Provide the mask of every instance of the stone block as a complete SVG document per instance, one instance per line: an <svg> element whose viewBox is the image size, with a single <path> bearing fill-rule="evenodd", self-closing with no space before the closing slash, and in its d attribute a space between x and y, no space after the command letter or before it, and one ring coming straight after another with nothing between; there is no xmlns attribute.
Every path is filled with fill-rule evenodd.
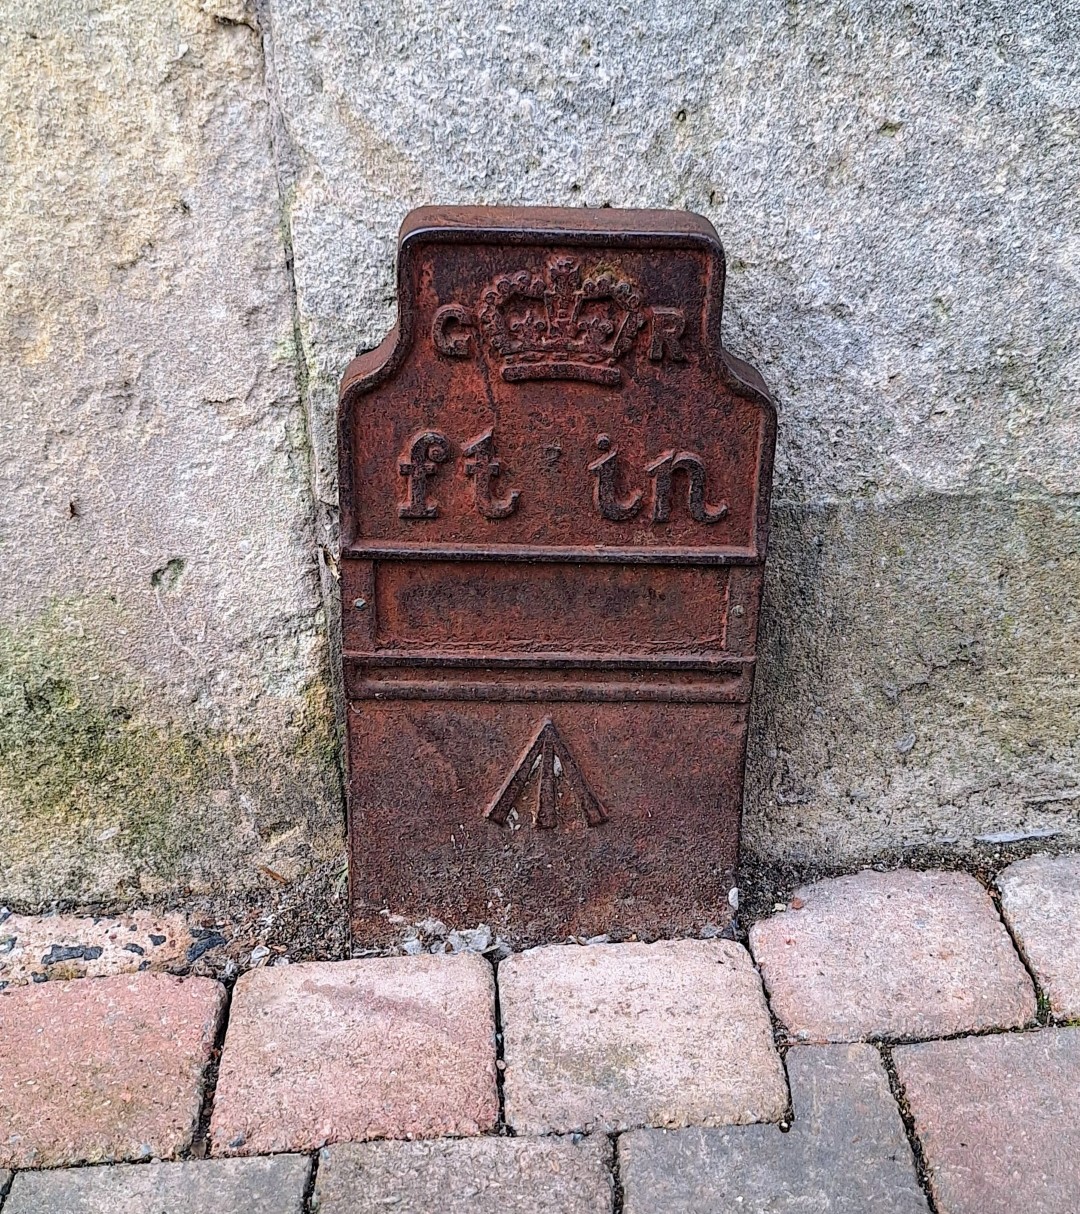
<svg viewBox="0 0 1080 1214"><path fill-rule="evenodd" d="M121 973L186 966L194 939L183 916L173 914L159 915L143 911L119 918L90 917L69 915L37 916L6 914L0 909L0 988L34 981L106 976Z"/></svg>
<svg viewBox="0 0 1080 1214"><path fill-rule="evenodd" d="M5 402L0 494L4 504L4 552L19 574L0 579L0 904L117 903L148 895L278 890L264 869L296 882L342 854L341 803L325 636L313 560L315 523L297 370L290 283L280 222L261 41L249 6L233 0L105 0L90 7L59 0L11 0L0 9L0 154L5 198L0 233L6 255L0 353Z"/></svg>
<svg viewBox="0 0 1080 1214"><path fill-rule="evenodd" d="M495 1080L494 981L490 964L474 954L430 955L271 967L246 973L236 984L222 1057L211 1127L214 1153L242 1155L317 1148L330 1143L378 1138L414 1138L479 1134L493 1127L499 1112Z"/></svg>
<svg viewBox="0 0 1080 1214"><path fill-rule="evenodd" d="M1080 839L1080 821L1071 812L1080 778L1080 699L1068 673L1080 668L1080 631L1075 587L1080 581L1080 501L997 498L981 494L925 496L899 502L863 501L811 504L787 500L781 490L774 499L747 767L743 848L746 858L848 870L887 850L924 846L964 854L984 836L1047 832L1057 840Z"/></svg>
<svg viewBox="0 0 1080 1214"><path fill-rule="evenodd" d="M997 830L1047 829L1080 841L1070 795L1080 771L1075 671L1080 665L1075 586L1080 578L1080 471L1075 456L1076 347L1060 336L1080 329L1075 216L1080 170L1070 108L1080 32L1057 3L1034 12L972 0L915 8L830 3L794 17L783 7L693 0L675 6L591 7L585 24L563 0L528 0L493 21L485 0L462 0L444 23L391 0L373 0L360 21L351 0L273 0L267 5L272 64L289 145L290 223L320 494L334 499L336 383L355 350L376 346L394 320L394 232L408 209L425 201L676 207L699 211L715 225L728 252L726 340L759 368L777 399L781 419L765 605L747 767L744 849L753 857L847 868L903 844L963 845Z"/></svg>
<svg viewBox="0 0 1080 1214"><path fill-rule="evenodd" d="M613 1207L610 1142L603 1136L578 1140L568 1139L484 1138L458 1141L390 1142L339 1145L322 1150L315 1190L315 1208L322 1214L381 1214L388 1209L445 1214L597 1214L609 1214Z"/></svg>
<svg viewBox="0 0 1080 1214"><path fill-rule="evenodd" d="M1044 1214L1076 1214L1080 1202L1080 1028L1056 1028L1021 1034L1001 1034L899 1047L892 1054L928 1167L932 1191L940 1214L1012 1214L1016 1211Z"/></svg>
<svg viewBox="0 0 1080 1214"><path fill-rule="evenodd" d="M676 1131L640 1130L621 1136L618 1146L625 1214L727 1214L731 1211L801 1214L809 1210L834 1214L927 1214L927 1203L918 1183L911 1151L877 1050L867 1045L794 1047L786 1057L795 1117L787 1134L774 1126L756 1125L720 1129L692 1128Z"/></svg>
<svg viewBox="0 0 1080 1214"><path fill-rule="evenodd" d="M0 1166L31 1168L173 1156L190 1144L200 1110L204 1075L225 1001L225 990L214 980L147 973L13 987L0 993L0 1100L4 1129L0 1136Z"/></svg>
<svg viewBox="0 0 1080 1214"><path fill-rule="evenodd" d="M278 1155L272 1158L215 1160L87 1168L19 1173L3 1211L7 1214L145 1214L302 1214L311 1161L303 1156Z"/></svg>
<svg viewBox="0 0 1080 1214"><path fill-rule="evenodd" d="M787 1105L787 1089L759 979L744 948L730 940L686 940L585 946L552 946L514 955L499 964L498 980L505 1063L504 1092L506 1122L519 1134L613 1131L639 1126L711 1125L780 1119Z"/></svg>
<svg viewBox="0 0 1080 1214"><path fill-rule="evenodd" d="M784 911L751 926L749 943L769 993L772 1010L795 1038L810 1041L853 1041L865 1039L934 1037L966 1031L1019 1026L1035 1018L1035 991L988 894L973 877L960 873L899 871L867 871L799 888Z"/></svg>
<svg viewBox="0 0 1080 1214"><path fill-rule="evenodd" d="M298 287L311 371L330 383L357 347L374 347L393 322L392 247L400 216L423 202L500 203L520 198L556 205L677 207L698 210L714 222L729 248L728 289L737 312L731 326L744 348L761 351L790 431L777 476L784 497L821 501L874 489L883 498L1017 484L1069 493L1078 483L1066 426L1002 427L988 401L1023 417L1022 373L1034 370L1032 350L1046 347L1048 381L1067 384L1071 354L1055 344L1064 319L1078 314L1064 249L1062 281L1031 280L1025 245L986 246L979 227L992 214L1016 231L1032 223L1031 199L1048 208L1037 220L1048 225L1071 212L1061 185L1079 179L1066 137L1054 138L1042 152L1013 141L1067 106L1077 30L1040 11L1012 62L996 54L995 24L975 0L913 16L900 10L829 8L797 23L746 0L727 6L721 23L706 0L636 12L629 22L616 6L591 11L587 34L568 42L572 14L561 0L533 0L493 24L484 0L465 0L448 23L382 0L359 22L349 0L274 0L269 9L273 61L292 150L296 196L289 217L295 235ZM980 83L997 109L999 122L974 121L963 90ZM1027 198L996 187L1002 163L1027 174ZM1040 337L1023 351L1009 339L1021 331ZM782 203L792 223L775 225L772 208ZM928 206L936 212L933 232L922 221Z"/></svg>
<svg viewBox="0 0 1080 1214"><path fill-rule="evenodd" d="M1049 1001L1052 1014L1063 1019L1080 1019L1080 854L1054 856L1040 855L1016 862L999 874L996 883L1000 892L1003 915Z"/></svg>

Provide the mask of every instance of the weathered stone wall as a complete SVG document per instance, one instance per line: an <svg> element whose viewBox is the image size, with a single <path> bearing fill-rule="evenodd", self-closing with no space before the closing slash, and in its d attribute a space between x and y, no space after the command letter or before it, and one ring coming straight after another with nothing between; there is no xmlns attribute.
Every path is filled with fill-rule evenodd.
<svg viewBox="0 0 1080 1214"><path fill-rule="evenodd" d="M1037 829L1080 840L1080 607L1080 308L1078 19L1074 7L971 0L953 4L611 4L259 0L9 0L0 17L0 244L4 249L0 455L0 901L100 901L242 893L340 876L342 815L319 569L336 499L333 411L340 371L357 349L376 345L393 322L395 230L408 208L429 201L690 207L713 220L729 253L726 341L771 383L780 413L773 536L746 797L746 845L758 857L844 866L895 846Z"/></svg>
<svg viewBox="0 0 1080 1214"><path fill-rule="evenodd" d="M0 900L28 906L52 900L105 903L270 889L341 864L342 810L317 570L307 434L299 394L293 306L273 157L260 36L226 6L155 0L7 0L0 14L0 241L3 254L0 453Z"/></svg>
<svg viewBox="0 0 1080 1214"><path fill-rule="evenodd" d="M746 842L753 855L845 865L890 847L1026 829L1076 831L1080 798L1080 607L1080 238L1077 227L1080 186L1080 19L1074 6L966 0L962 3L589 3L531 0L502 4L268 0L269 48L292 167L288 213L322 495L332 501L330 422L336 377L352 352L378 343L394 319L394 230L408 207L429 201L685 207L708 216L725 242L729 265L726 342L765 374L779 407L775 519L745 805Z"/></svg>

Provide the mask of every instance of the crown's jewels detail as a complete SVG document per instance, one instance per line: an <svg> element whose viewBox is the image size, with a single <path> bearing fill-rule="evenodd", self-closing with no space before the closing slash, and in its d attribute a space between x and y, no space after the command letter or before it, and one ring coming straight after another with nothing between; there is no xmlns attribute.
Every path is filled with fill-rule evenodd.
<svg viewBox="0 0 1080 1214"><path fill-rule="evenodd" d="M628 350L645 322L642 295L635 284L600 264L584 273L579 262L564 256L549 261L544 278L525 270L496 278L482 293L476 317L491 348L503 358L502 376L509 382L560 378L617 386L623 377L617 363Z"/></svg>

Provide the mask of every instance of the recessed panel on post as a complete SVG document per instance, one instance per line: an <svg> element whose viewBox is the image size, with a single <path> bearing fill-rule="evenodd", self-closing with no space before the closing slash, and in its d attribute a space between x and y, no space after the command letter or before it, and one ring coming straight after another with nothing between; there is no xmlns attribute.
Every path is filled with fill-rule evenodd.
<svg viewBox="0 0 1080 1214"><path fill-rule="evenodd" d="M399 239L399 323L381 346L350 364L341 389L342 629L348 739L352 922L356 941L389 946L427 917L461 929L485 924L515 946L599 934L669 936L727 922L738 843L745 749L767 529L775 415L760 375L721 347L724 255L712 225L690 213L657 211L425 208L408 216Z"/></svg>

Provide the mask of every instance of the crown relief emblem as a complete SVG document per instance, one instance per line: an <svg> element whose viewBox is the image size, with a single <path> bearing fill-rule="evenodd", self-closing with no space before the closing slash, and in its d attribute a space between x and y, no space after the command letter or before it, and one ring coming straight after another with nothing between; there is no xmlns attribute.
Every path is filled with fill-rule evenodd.
<svg viewBox="0 0 1080 1214"><path fill-rule="evenodd" d="M504 359L503 376L508 382L543 379L572 379L616 386L622 380L617 361L628 351L645 321L641 294L634 283L599 265L584 273L580 263L566 256L550 260L543 278L526 270L497 278L482 292L476 318L491 348Z"/></svg>
<svg viewBox="0 0 1080 1214"><path fill-rule="evenodd" d="M437 351L451 358L468 358L475 352L474 337L502 361L501 376L510 383L531 380L577 380L615 387L623 381L619 361L631 348L640 330L649 324L649 358L658 362L666 353L677 361L686 361L678 342L685 325L680 309L645 307L640 287L609 264L596 263L585 270L579 260L565 255L550 258L542 274L526 269L499 276L483 288L475 310L452 302L436 309L431 334Z"/></svg>

